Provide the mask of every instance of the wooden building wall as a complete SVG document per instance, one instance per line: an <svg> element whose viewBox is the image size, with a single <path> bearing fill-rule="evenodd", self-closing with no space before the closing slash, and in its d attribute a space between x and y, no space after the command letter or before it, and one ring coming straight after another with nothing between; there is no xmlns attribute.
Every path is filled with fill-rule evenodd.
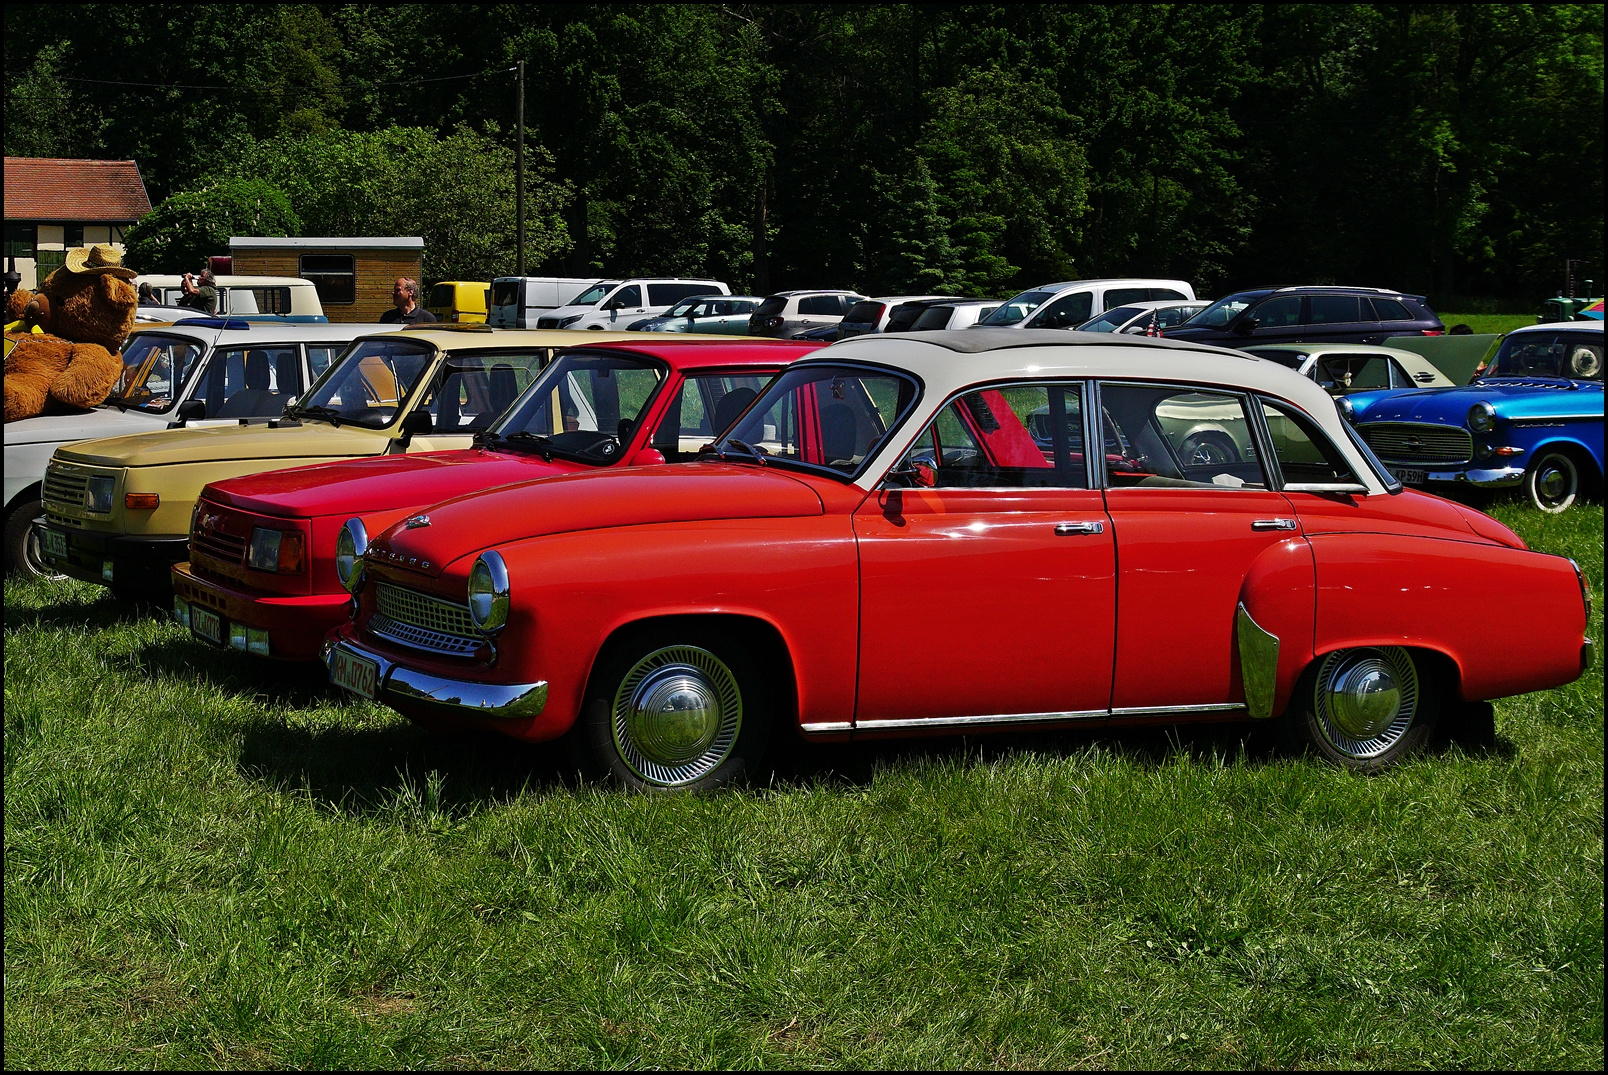
<svg viewBox="0 0 1608 1075"><path fill-rule="evenodd" d="M349 305L324 304L324 313L331 322L354 323L375 323L384 312L393 308L391 297L392 287L398 276L419 280L422 272L422 250L342 249L335 246L297 249L232 249L232 272L238 275L262 275L299 277L300 256L310 254L352 254L355 260L356 279L355 283L356 301ZM420 306L425 297L421 283Z"/></svg>

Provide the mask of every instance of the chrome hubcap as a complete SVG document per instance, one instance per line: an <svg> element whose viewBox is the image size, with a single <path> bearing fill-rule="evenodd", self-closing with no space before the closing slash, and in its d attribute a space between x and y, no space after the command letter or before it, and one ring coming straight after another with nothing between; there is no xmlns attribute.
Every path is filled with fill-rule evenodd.
<svg viewBox="0 0 1608 1075"><path fill-rule="evenodd" d="M1315 705L1319 728L1325 739L1341 753L1361 760L1383 754L1400 740L1410 728L1417 710L1419 691L1417 674L1410 655L1398 646L1337 652L1325 657L1318 671Z"/></svg>
<svg viewBox="0 0 1608 1075"><path fill-rule="evenodd" d="M1533 486L1537 505L1545 510L1558 511L1572 504L1576 491L1577 480L1573 466L1568 460L1553 456L1542 461L1535 474Z"/></svg>
<svg viewBox="0 0 1608 1075"><path fill-rule="evenodd" d="M614 699L612 726L615 745L628 767L646 782L668 787L691 783L712 771L726 759L735 744L742 717L742 701L734 673L714 654L699 647L675 646L654 651L637 662L624 677Z"/></svg>

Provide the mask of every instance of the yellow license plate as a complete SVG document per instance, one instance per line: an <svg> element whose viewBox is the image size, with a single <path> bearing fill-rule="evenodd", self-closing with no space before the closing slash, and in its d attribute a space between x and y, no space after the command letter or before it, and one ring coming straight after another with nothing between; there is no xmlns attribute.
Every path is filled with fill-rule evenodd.
<svg viewBox="0 0 1608 1075"><path fill-rule="evenodd" d="M371 699L375 697L379 668L378 663L358 656L338 647L334 652L331 668L331 679L334 684L366 698Z"/></svg>

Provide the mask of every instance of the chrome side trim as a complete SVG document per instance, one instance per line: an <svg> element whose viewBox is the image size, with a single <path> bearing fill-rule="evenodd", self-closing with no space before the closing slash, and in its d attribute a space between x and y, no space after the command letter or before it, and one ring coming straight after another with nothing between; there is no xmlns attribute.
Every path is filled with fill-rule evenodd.
<svg viewBox="0 0 1608 1075"><path fill-rule="evenodd" d="M521 684L491 684L439 677L397 664L386 678L380 693L393 695L406 702L425 705L443 712L458 715L514 719L534 717L542 714L548 695L548 683L544 681Z"/></svg>
<svg viewBox="0 0 1608 1075"><path fill-rule="evenodd" d="M1247 710L1252 718L1263 719L1271 716L1276 691L1279 639L1256 623L1241 602L1236 611L1236 631Z"/></svg>
<svg viewBox="0 0 1608 1075"><path fill-rule="evenodd" d="M1240 711L1246 708L1242 703L1212 703L1169 706L1156 706L1117 708L1111 710L1111 716L1116 717L1155 715L1160 716L1164 715Z"/></svg>
<svg viewBox="0 0 1608 1075"><path fill-rule="evenodd" d="M800 730L806 734L837 734L851 732L854 726L853 721L847 722L817 722L800 724Z"/></svg>
<svg viewBox="0 0 1608 1075"><path fill-rule="evenodd" d="M853 725L855 731L907 728L958 727L978 725L1075 721L1106 718L1109 713L1105 710L1063 712L934 717L928 718L885 720L856 720Z"/></svg>

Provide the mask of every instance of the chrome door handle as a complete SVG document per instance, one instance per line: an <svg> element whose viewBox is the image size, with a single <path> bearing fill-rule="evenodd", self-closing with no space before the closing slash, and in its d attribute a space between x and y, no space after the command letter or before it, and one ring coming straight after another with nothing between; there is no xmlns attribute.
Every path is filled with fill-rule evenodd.
<svg viewBox="0 0 1608 1075"><path fill-rule="evenodd" d="M1055 525L1055 533L1058 536L1102 534L1104 530L1103 522L1096 521L1089 522L1063 523Z"/></svg>
<svg viewBox="0 0 1608 1075"><path fill-rule="evenodd" d="M1254 520L1251 524L1251 528L1256 531L1292 531L1297 529L1298 525L1297 520L1282 518Z"/></svg>

